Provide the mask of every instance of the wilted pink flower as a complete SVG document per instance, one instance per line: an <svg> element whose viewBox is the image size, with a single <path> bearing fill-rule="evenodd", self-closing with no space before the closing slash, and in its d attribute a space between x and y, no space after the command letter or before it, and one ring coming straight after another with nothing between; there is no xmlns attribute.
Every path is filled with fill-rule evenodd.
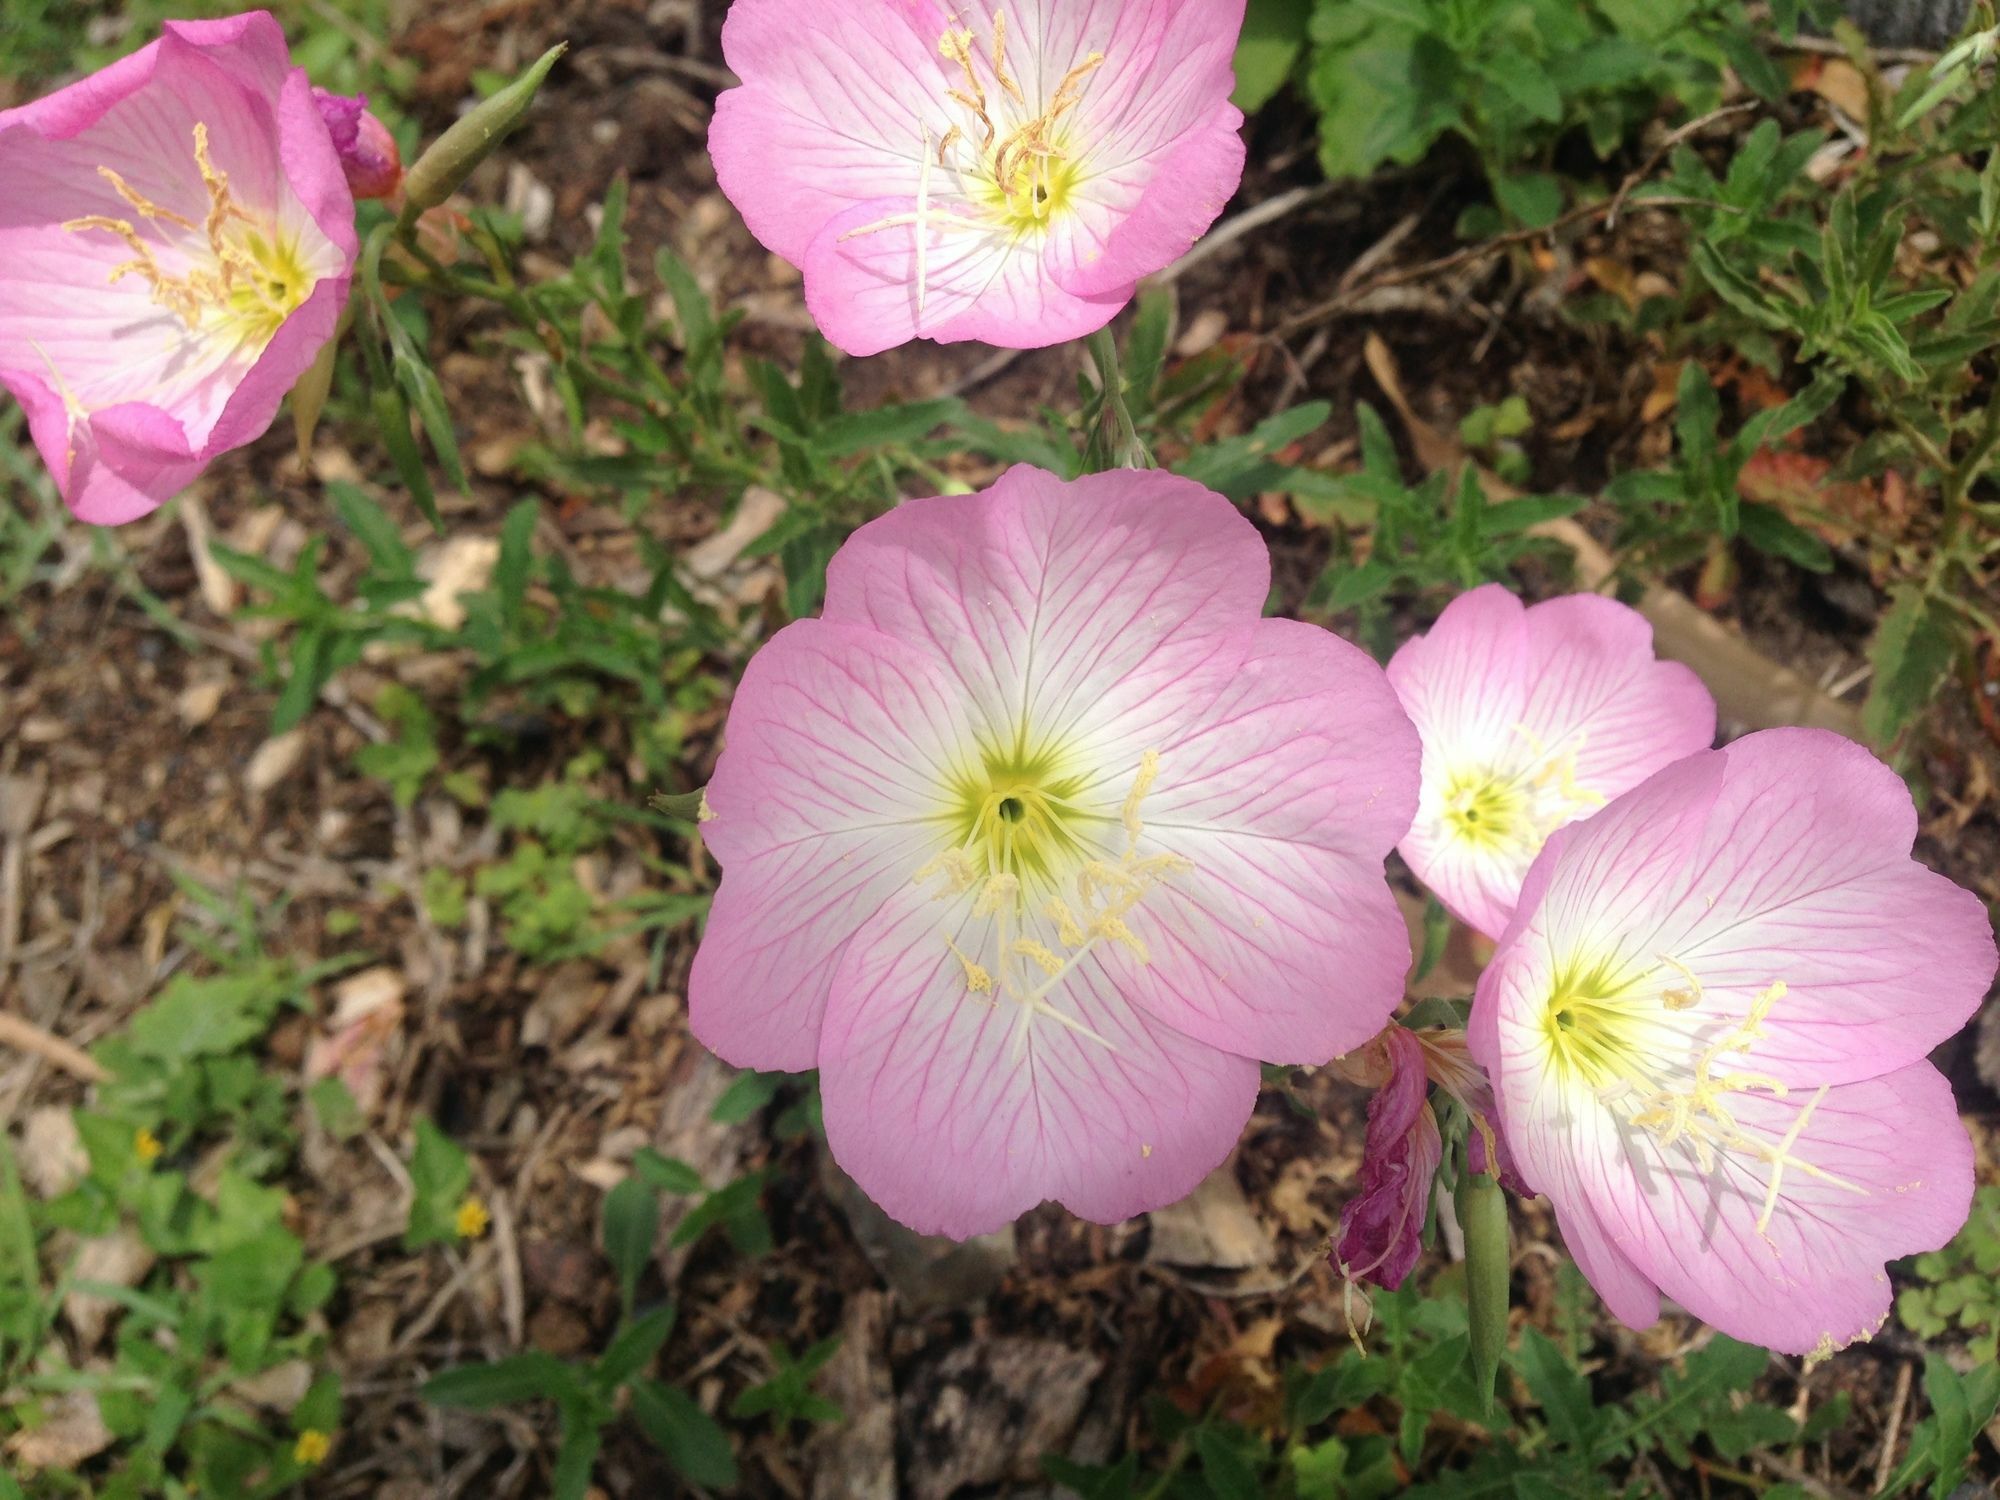
<svg viewBox="0 0 2000 1500"><path fill-rule="evenodd" d="M1463 1031L1438 1027L1414 1029L1392 1022L1377 1038L1335 1064L1346 1078L1377 1090L1369 1103L1363 1162L1357 1191L1340 1212L1333 1262L1350 1282L1368 1281L1394 1291L1401 1285L1418 1258L1434 1178L1443 1157L1438 1119L1426 1097L1434 1082L1467 1114L1466 1168L1476 1174L1495 1176L1507 1189L1530 1196L1497 1133L1495 1107L1489 1083L1468 1054Z"/></svg>
<svg viewBox="0 0 2000 1500"><path fill-rule="evenodd" d="M1340 1210L1334 1253L1336 1266L1349 1281L1368 1281L1391 1290L1399 1288L1419 1258L1433 1182L1442 1159L1442 1143L1436 1118L1427 1100L1428 1088L1423 1049L1414 1032L1393 1023L1355 1056L1342 1071L1376 1089L1369 1102L1363 1160L1356 1192Z"/></svg>
<svg viewBox="0 0 2000 1500"><path fill-rule="evenodd" d="M1885 1261L1944 1244L1968 1216L1973 1154L1947 1085L1925 1054L1973 1015L1996 969L1993 937L1981 901L1909 857L1917 821L1904 783L1859 746L1822 730L1773 730L1685 759L1549 841L1523 888L1517 913L1479 985L1471 1026L1472 1051L1494 1080L1504 1134L1527 1181L1551 1200L1571 1253L1610 1308L1631 1326L1653 1322L1662 1293L1731 1335L1789 1353L1823 1352L1874 1332L1891 1305Z"/></svg>
<svg viewBox="0 0 2000 1500"><path fill-rule="evenodd" d="M342 96L314 87L313 95L333 142L351 192L356 200L388 198L400 186L403 170L398 145L385 124L367 109L367 96Z"/></svg>
<svg viewBox="0 0 2000 1500"><path fill-rule="evenodd" d="M352 198L305 74L291 66L278 24L261 11L214 22L169 22L158 42L51 96L0 115L0 381L26 408L33 437L72 511L85 521L116 524L150 512L192 480L217 454L252 441L267 429L287 392L335 332L356 251Z"/></svg>
<svg viewBox="0 0 2000 1500"><path fill-rule="evenodd" d="M1650 624L1627 606L1595 595L1566 596L1529 607L1500 585L1485 585L1454 599L1427 634L1406 643L1389 663L1389 678L1422 738L1424 767L1420 811L1399 848L1409 866L1455 916L1492 939L1504 931L1529 866L1552 831L1593 811L1679 758L1708 747L1715 735L1716 707L1697 677L1684 666L1654 660Z"/></svg>
<svg viewBox="0 0 2000 1500"><path fill-rule="evenodd" d="M707 840L726 870L688 988L695 1034L734 1065L819 1072L831 1152L885 1210L917 1230L963 1236L992 1229L1051 1196L1090 1220L1111 1221L1178 1199L1225 1157L1253 1106L1260 1059L1322 1062L1378 1032L1399 997L1410 944L1380 864L1416 802L1416 739L1378 668L1356 649L1314 626L1259 618L1269 581L1268 554L1252 526L1221 497L1166 473L1120 471L1069 483L1024 466L979 495L913 501L856 532L830 564L824 619L789 625L752 660L735 700L708 799Z"/></svg>
<svg viewBox="0 0 2000 1500"><path fill-rule="evenodd" d="M808 307L826 338L851 354L871 354L917 337L1027 348L1059 343L1102 328L1133 295L1137 281L1183 254L1214 220L1238 186L1244 161L1240 113L1228 102L1245 0L1033 0L1011 7L988 0L735 0L722 33L725 58L744 83L720 97L709 141L720 185L764 245L803 270Z"/></svg>

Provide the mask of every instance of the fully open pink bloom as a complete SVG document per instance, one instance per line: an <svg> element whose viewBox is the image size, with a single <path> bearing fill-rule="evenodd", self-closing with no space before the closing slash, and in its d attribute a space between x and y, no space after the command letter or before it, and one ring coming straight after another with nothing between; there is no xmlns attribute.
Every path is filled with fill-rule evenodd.
<svg viewBox="0 0 2000 1500"><path fill-rule="evenodd" d="M709 141L720 184L763 244L803 270L808 307L827 338L850 354L871 354L918 337L1031 348L1057 343L1101 329L1132 296L1137 281L1183 254L1214 220L1238 186L1244 161L1240 113L1228 102L1244 0L970 0L735 0L722 33L725 58L744 83L720 96Z"/></svg>
<svg viewBox="0 0 2000 1500"><path fill-rule="evenodd" d="M1485 585L1454 599L1427 635L1406 642L1389 664L1389 678L1423 739L1423 785L1417 818L1399 848L1408 864L1454 915L1494 939L1505 929L1529 866L1552 831L1591 812L1681 757L1706 748L1715 736L1714 702L1694 674L1682 665L1655 661L1649 623L1628 607L1595 595L1566 596L1529 607L1500 585Z"/></svg>
<svg viewBox="0 0 2000 1500"><path fill-rule="evenodd" d="M335 332L356 251L353 201L304 71L291 67L281 29L261 11L214 22L169 22L158 42L51 96L0 115L0 382L26 407L32 435L72 511L84 521L115 524L150 512L193 479L217 454L252 441L267 429L287 392Z"/></svg>
<svg viewBox="0 0 2000 1500"><path fill-rule="evenodd" d="M1891 1307L1885 1261L1944 1244L1968 1216L1973 1153L1945 1081L1924 1057L1974 1013L1995 971L1995 945L1982 902L1909 857L1917 821L1904 783L1861 747L1823 730L1773 730L1683 760L1552 839L1532 867L1515 916L1477 990L1470 1042L1494 1081L1504 1135L1526 1180L1551 1200L1572 1254L1611 1309L1633 1327L1655 1320L1662 1292L1729 1334L1788 1353L1823 1352L1873 1332Z"/></svg>
<svg viewBox="0 0 2000 1500"><path fill-rule="evenodd" d="M856 532L831 563L824 619L787 626L752 661L734 702L709 796L708 842L726 870L689 983L694 1032L732 1064L820 1072L826 1134L835 1157L885 1210L917 1230L963 1236L992 1229L1051 1196L1090 1220L1113 1221L1183 1196L1231 1149L1259 1090L1257 1059L1319 1063L1377 1033L1400 996L1410 943L1381 867L1416 803L1416 738L1378 667L1323 629L1261 617L1269 558L1253 527L1222 497L1166 473L1121 471L1070 482L1018 467L981 495L912 501Z"/></svg>

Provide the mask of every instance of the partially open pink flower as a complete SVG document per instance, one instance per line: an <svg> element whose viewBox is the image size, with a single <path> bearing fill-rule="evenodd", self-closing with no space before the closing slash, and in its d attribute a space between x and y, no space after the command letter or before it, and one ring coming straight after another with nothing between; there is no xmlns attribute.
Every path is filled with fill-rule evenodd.
<svg viewBox="0 0 2000 1500"><path fill-rule="evenodd" d="M1910 858L1917 818L1902 780L1859 746L1822 730L1773 730L1685 759L1549 841L1523 888L1516 916L1479 984L1471 1026L1472 1051L1494 1080L1504 1135L1526 1180L1551 1200L1571 1253L1611 1310L1633 1327L1654 1321L1662 1292L1725 1332L1787 1353L1823 1352L1873 1332L1891 1307L1885 1261L1943 1245L1968 1216L1973 1154L1947 1085L1925 1054L1973 1015L1996 969L1993 936L1981 901Z"/></svg>
<svg viewBox="0 0 2000 1500"><path fill-rule="evenodd" d="M789 625L753 659L733 703L705 833L725 872L689 984L695 1034L732 1064L820 1072L827 1140L836 1158L884 1209L915 1229L964 1236L992 1229L1051 1196L1090 1220L1111 1221L1178 1199L1227 1154L1254 1104L1260 1059L1318 1063L1375 1035L1399 998L1410 945L1381 864L1415 807L1417 741L1377 666L1323 629L1261 617L1270 563L1255 529L1222 497L1166 473L1121 471L1070 482L1018 467L981 495L912 501L856 532L831 563L824 619Z"/></svg>
<svg viewBox="0 0 2000 1500"><path fill-rule="evenodd" d="M1650 625L1635 610L1596 595L1566 596L1525 608L1517 597L1496 583L1455 598L1426 635L1407 642L1389 663L1389 678L1423 739L1423 787L1416 821L1398 848L1412 869L1455 916L1492 939L1505 929L1526 872L1548 836L1683 756L1709 747L1717 718L1711 696L1688 668L1654 660Z"/></svg>
<svg viewBox="0 0 2000 1500"><path fill-rule="evenodd" d="M305 73L290 66L282 31L260 11L214 22L169 22L160 40L63 91L0 115L0 381L27 409L31 433L72 511L83 520L111 525L145 515L190 482L217 454L253 441L269 427L284 396L335 332L356 251L353 202Z"/></svg>
<svg viewBox="0 0 2000 1500"><path fill-rule="evenodd" d="M358 200L388 198L401 184L403 173L399 147L387 126L367 108L367 96L341 96L316 87L312 92L331 137L353 196Z"/></svg>
<svg viewBox="0 0 2000 1500"><path fill-rule="evenodd" d="M709 141L720 185L764 245L803 270L808 307L827 339L853 355L874 353L918 337L1028 348L1058 343L1102 328L1132 296L1137 281L1183 254L1214 220L1238 186L1244 161L1240 113L1228 102L1245 0L972 0L735 0L723 30L724 57L744 83L720 96Z"/></svg>

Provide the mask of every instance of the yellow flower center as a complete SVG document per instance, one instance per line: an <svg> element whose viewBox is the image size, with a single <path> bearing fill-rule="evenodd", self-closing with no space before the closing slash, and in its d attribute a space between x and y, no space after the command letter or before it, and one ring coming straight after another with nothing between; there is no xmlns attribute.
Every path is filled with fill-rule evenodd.
<svg viewBox="0 0 2000 1500"><path fill-rule="evenodd" d="M962 86L947 89L947 98L964 115L938 138L937 165L970 180L974 195L1000 225L1018 235L1042 228L1067 207L1080 176L1066 122L1082 101L1086 81L1104 64L1103 54L1093 52L1067 74L1038 112L1030 116L1026 95L1009 72L1006 57L1006 16L996 12L990 46L984 57L998 95L991 96L975 62L981 60L975 32L951 28L940 38L938 51L960 69Z"/></svg>
<svg viewBox="0 0 2000 1500"><path fill-rule="evenodd" d="M1663 1149L1685 1144L1704 1175L1715 1171L1717 1150L1744 1154L1771 1166L1757 1232L1768 1229L1788 1167L1854 1193L1866 1190L1825 1172L1794 1154L1792 1148L1828 1089L1822 1086L1801 1108L1784 1135L1775 1141L1746 1132L1731 1109L1731 1096L1761 1093L1780 1100L1788 1096L1787 1086L1768 1074L1730 1070L1721 1064L1726 1054L1746 1055L1763 1035L1763 1022L1788 989L1780 980L1760 991L1746 1012L1697 1047L1686 1025L1670 1020L1671 1014L1696 1010L1706 999L1699 979L1686 964L1663 953L1653 969L1621 980L1608 963L1561 970L1540 1020L1542 1039L1560 1080L1586 1089L1627 1124L1651 1133Z"/></svg>
<svg viewBox="0 0 2000 1500"><path fill-rule="evenodd" d="M979 768L953 785L944 821L956 841L915 873L918 883L942 882L937 900L970 895L976 940L969 950L951 933L944 940L959 963L968 995L992 1003L1010 999L1020 1008L1015 1048L1023 1047L1033 1018L1046 1017L1110 1049L1113 1043L1054 1006L1050 999L1084 958L1105 943L1124 948L1142 963L1150 961L1147 945L1128 920L1148 894L1171 877L1192 871L1192 862L1172 852L1140 856L1141 806L1159 773L1159 754L1145 752L1114 827L1123 833L1123 853L1107 859L1101 838L1110 820L1079 805L1086 778L1061 772L1065 757L1051 750L1036 754L983 751L976 757Z"/></svg>
<svg viewBox="0 0 2000 1500"><path fill-rule="evenodd" d="M114 267L109 277L113 285L135 275L150 283L153 301L175 315L194 333L260 352L312 291L318 279L306 263L298 239L244 211L231 194L228 175L210 161L207 125L198 122L193 128L194 158L208 192L209 206L201 223L148 199L108 166L96 169L140 220L154 227L153 239L141 234L135 219L93 215L67 221L62 228L73 233L102 232L121 238L133 256ZM177 273L161 263L160 251L171 248L186 261Z"/></svg>
<svg viewBox="0 0 2000 1500"><path fill-rule="evenodd" d="M1446 829L1460 841L1485 854L1534 855L1558 827L1603 805L1604 796L1576 781L1576 762L1585 742L1580 734L1564 745L1550 746L1520 724L1512 729L1523 745L1519 751L1502 756L1500 763L1465 766L1454 773L1444 786L1442 816Z"/></svg>

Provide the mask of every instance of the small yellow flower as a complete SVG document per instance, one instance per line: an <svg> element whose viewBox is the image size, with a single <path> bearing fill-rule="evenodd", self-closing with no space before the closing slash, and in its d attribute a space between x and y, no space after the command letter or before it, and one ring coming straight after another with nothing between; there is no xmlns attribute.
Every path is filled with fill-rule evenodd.
<svg viewBox="0 0 2000 1500"><path fill-rule="evenodd" d="M300 1465L310 1467L319 1466L331 1452L332 1443L329 1434L316 1429L308 1429L299 1435L293 1451L294 1461Z"/></svg>
<svg viewBox="0 0 2000 1500"><path fill-rule="evenodd" d="M477 1239L485 1233L490 1223L490 1213L481 1199L475 1195L466 1198L457 1209L454 1222L457 1233L463 1239Z"/></svg>
<svg viewBox="0 0 2000 1500"><path fill-rule="evenodd" d="M162 1144L150 1129L140 1128L133 1137L133 1147L136 1155L142 1163L149 1165L161 1155L163 1150Z"/></svg>

